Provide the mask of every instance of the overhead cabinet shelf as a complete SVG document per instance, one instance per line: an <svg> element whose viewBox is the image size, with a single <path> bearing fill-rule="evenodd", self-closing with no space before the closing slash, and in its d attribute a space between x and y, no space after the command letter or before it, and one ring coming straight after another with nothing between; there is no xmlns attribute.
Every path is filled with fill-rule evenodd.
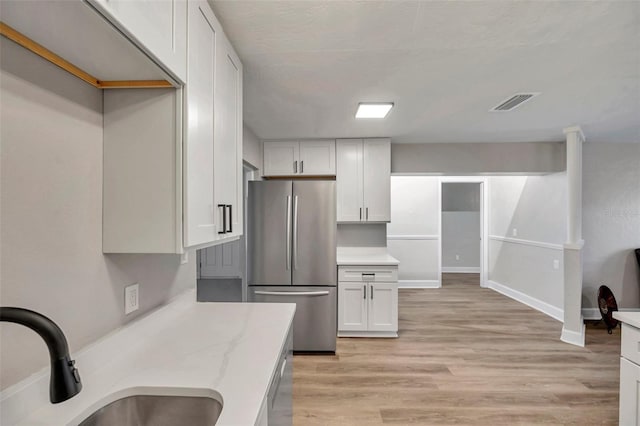
<svg viewBox="0 0 640 426"><path fill-rule="evenodd" d="M242 65L207 2L203 0L132 1L128 0L1 1L2 23L1 34L99 89L128 89L105 91L103 95L104 166L103 171L103 253L183 253L185 248L202 248L237 239L243 233L242 178Z"/></svg>
<svg viewBox="0 0 640 426"><path fill-rule="evenodd" d="M155 88L178 87L186 81L183 70L186 66L186 43L173 45L172 50L185 63L181 68L177 62L171 63L160 61L163 52L154 52L141 42L148 31L144 26L153 27L164 20L157 14L171 12L160 8L153 8L146 2L132 2L112 0L108 2L114 8L126 9L123 5L134 4L148 15L146 20L131 21L128 29L117 21L117 13L98 13L93 4L81 0L57 1L2 1L1 12L0 34L95 87L101 89L124 88ZM178 2L175 15L175 32L186 31L186 2ZM182 17L181 7L185 9Z"/></svg>
<svg viewBox="0 0 640 426"><path fill-rule="evenodd" d="M180 253L186 248L202 248L238 239L243 231L242 163L242 65L206 1L189 1L187 83L182 89L106 91L104 95L104 208L103 251L110 253Z"/></svg>

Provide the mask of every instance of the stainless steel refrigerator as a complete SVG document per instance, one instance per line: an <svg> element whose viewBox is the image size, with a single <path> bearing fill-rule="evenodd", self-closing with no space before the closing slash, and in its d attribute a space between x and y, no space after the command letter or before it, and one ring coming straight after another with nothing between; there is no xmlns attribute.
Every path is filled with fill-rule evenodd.
<svg viewBox="0 0 640 426"><path fill-rule="evenodd" d="M248 244L248 272L249 300L253 302L280 302L297 303L293 329L293 351L318 351L335 352L336 346L337 319L336 220L336 194L334 181L302 181L272 180L272 181L249 181L248 218L247 238Z"/></svg>

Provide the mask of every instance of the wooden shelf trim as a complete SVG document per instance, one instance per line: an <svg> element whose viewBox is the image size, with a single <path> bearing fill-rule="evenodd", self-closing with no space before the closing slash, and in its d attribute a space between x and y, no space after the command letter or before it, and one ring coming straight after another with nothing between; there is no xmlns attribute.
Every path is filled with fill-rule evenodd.
<svg viewBox="0 0 640 426"><path fill-rule="evenodd" d="M37 55L59 67L87 83L99 89L126 88L169 88L174 86L166 80L133 80L111 81L102 81L98 79L39 44L11 27L0 21L0 34L10 40Z"/></svg>

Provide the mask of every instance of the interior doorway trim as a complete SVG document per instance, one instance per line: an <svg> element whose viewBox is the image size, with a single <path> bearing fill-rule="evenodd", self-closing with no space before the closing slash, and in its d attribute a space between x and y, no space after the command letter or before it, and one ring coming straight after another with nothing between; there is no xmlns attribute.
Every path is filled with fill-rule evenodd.
<svg viewBox="0 0 640 426"><path fill-rule="evenodd" d="M442 247L443 243L442 220L442 185L445 183L476 183L480 184L480 219L481 223L480 230L480 265L479 269L480 277L480 286L484 288L488 287L488 277L489 263L488 259L489 211L489 189L488 191L489 182L488 178L483 176L444 176L439 178L438 193L439 210L438 223L439 240L438 255L438 279L442 287L442 278L443 268L443 256Z"/></svg>

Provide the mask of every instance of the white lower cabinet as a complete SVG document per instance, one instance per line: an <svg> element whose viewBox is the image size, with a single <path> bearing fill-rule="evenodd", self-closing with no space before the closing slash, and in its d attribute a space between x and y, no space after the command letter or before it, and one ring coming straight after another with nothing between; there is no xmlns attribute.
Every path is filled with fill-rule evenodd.
<svg viewBox="0 0 640 426"><path fill-rule="evenodd" d="M640 361L640 329L639 329L623 322L622 331L622 355L620 361L620 383L619 416L619 425L624 426L640 426L640 364L635 363Z"/></svg>
<svg viewBox="0 0 640 426"><path fill-rule="evenodd" d="M338 281L338 337L397 337L398 325L398 282L385 282L377 281L374 272L368 270L364 267L357 267L363 271L360 277L352 277L353 281ZM346 269L339 271L339 276L345 276Z"/></svg>

